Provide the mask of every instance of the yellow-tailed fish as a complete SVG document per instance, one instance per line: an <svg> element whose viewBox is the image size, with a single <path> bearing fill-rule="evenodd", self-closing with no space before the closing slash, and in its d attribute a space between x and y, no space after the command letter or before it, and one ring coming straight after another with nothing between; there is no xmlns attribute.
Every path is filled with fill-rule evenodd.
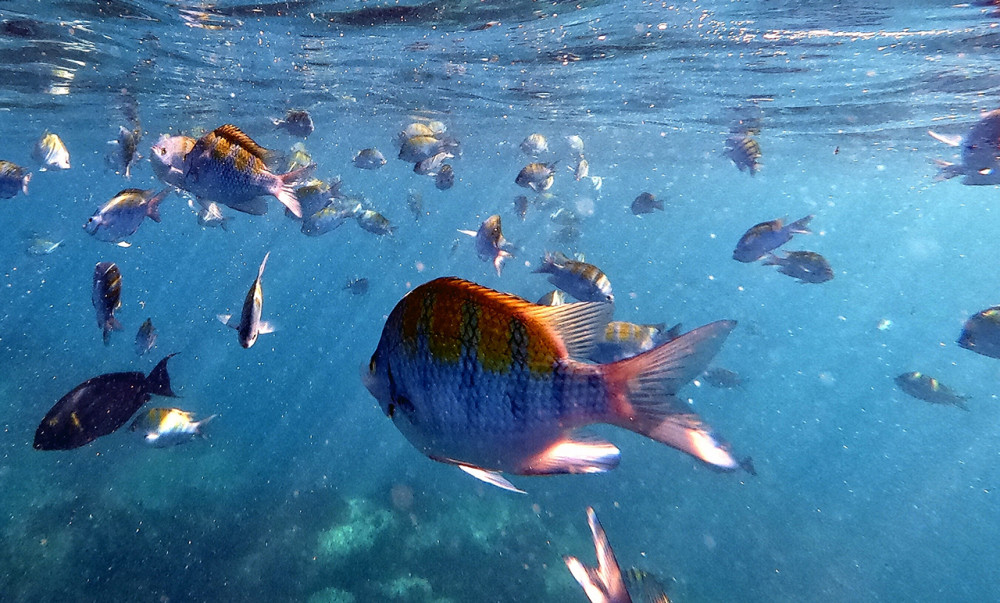
<svg viewBox="0 0 1000 603"><path fill-rule="evenodd" d="M130 430L139 434L147 444L160 448L183 444L191 441L197 436L203 436L201 428L218 415L213 415L196 422L192 413L175 408L164 408L158 407L148 409L137 416L130 426Z"/></svg>

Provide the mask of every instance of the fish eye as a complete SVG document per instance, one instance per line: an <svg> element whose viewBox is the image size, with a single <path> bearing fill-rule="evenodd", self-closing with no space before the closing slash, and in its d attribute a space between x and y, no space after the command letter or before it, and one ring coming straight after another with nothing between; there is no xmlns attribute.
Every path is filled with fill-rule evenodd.
<svg viewBox="0 0 1000 603"><path fill-rule="evenodd" d="M163 147L156 147L155 150L162 156L166 154L166 149Z"/></svg>

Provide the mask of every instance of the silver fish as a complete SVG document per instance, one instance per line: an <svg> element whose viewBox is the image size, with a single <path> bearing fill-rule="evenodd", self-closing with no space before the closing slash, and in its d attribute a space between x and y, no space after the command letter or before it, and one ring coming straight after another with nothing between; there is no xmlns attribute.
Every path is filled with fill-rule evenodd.
<svg viewBox="0 0 1000 603"><path fill-rule="evenodd" d="M273 326L267 322L261 320L263 299L261 283L262 277L270 252L267 252L260 265L257 276L247 294L245 298L239 322L234 324L232 315L218 315L220 322L237 330L239 342L242 347L248 349L253 346L259 335L273 332Z"/></svg>
<svg viewBox="0 0 1000 603"><path fill-rule="evenodd" d="M99 240L117 243L125 247L124 240L136 232L147 216L155 222L160 222L159 205L170 193L172 189L167 188L155 193L151 190L131 189L124 189L94 213L83 226L86 231Z"/></svg>
<svg viewBox="0 0 1000 603"><path fill-rule="evenodd" d="M614 297L609 279L600 269L593 265L582 261L572 260L560 252L546 253L541 265L534 273L548 273L550 283L581 301L614 302Z"/></svg>
<svg viewBox="0 0 1000 603"><path fill-rule="evenodd" d="M553 185L555 170L555 162L546 164L536 162L529 164L522 169L514 180L516 184L526 188L530 188L536 192L542 192L547 190Z"/></svg>
<svg viewBox="0 0 1000 603"><path fill-rule="evenodd" d="M447 152L441 152L419 162L414 165L414 173L419 175L436 176L439 172L446 160L455 156Z"/></svg>
<svg viewBox="0 0 1000 603"><path fill-rule="evenodd" d="M540 155L548 150L548 146L546 138L542 134L534 133L525 138L520 145L520 149L527 155L536 156Z"/></svg>
<svg viewBox="0 0 1000 603"><path fill-rule="evenodd" d="M192 441L197 436L201 435L201 428L218 415L212 415L199 421L194 421L192 413L175 408L152 408L139 414L130 426L130 430L141 435L146 443L154 447L162 448L186 443Z"/></svg>
<svg viewBox="0 0 1000 603"><path fill-rule="evenodd" d="M51 169L63 170L70 169L70 158L69 153L65 145L58 135L51 133L47 129L36 144L33 150L32 156L40 165L39 171L44 171Z"/></svg>

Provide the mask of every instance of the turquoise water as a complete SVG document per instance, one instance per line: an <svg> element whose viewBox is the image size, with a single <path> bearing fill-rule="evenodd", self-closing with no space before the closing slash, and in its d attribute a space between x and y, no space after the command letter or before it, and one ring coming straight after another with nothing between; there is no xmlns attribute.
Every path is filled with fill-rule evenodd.
<svg viewBox="0 0 1000 603"><path fill-rule="evenodd" d="M260 5L135 2L10 2L0 4L0 157L33 169L29 195L1 201L0 286L0 596L1 600L312 601L357 601L585 601L561 559L569 553L593 562L584 508L595 506L621 562L655 572L676 601L990 600L996 588L997 362L955 345L964 319L996 302L994 188L935 181L931 158L954 159L954 150L926 136L927 129L958 136L998 102L997 17L989 6L855 2L818 6L788 2L434 2L423 4L300 2ZM740 321L715 362L745 377L743 389L684 388L702 417L754 461L759 475L719 474L673 449L610 426L596 430L622 449L622 466L602 476L510 477L527 495L507 493L426 458L404 440L357 378L378 340L385 317L406 290L438 276L455 275L535 300L551 288L532 270L547 249L584 255L607 273L616 291L616 318L697 326L720 318ZM270 125L289 108L308 108L317 128L305 142L323 179L336 176L399 227L394 237L377 237L350 223L319 238L304 237L272 198L267 216L235 215L228 230L201 228L180 194L162 203L163 223L144 222L127 249L92 239L81 227L94 210L124 187L159 188L146 159L156 137L236 124L267 148L288 150L297 140ZM171 449L150 449L126 429L71 452L38 452L30 446L37 422L64 393L93 375L151 368L171 352L170 372L179 400L153 399L214 418L204 439ZM786 248L815 250L830 260L836 278L822 285L802 285L768 267L732 261L733 245L753 223L814 213L814 235L798 235ZM463 145L454 189L442 191L395 157L395 133L415 118L441 120ZM532 132L545 134L560 164L550 205L516 218L514 177L528 159L517 147ZM104 154L123 120L118 100L123 86L136 98L143 125L142 159L129 181L104 168ZM237 312L265 252L264 315L279 327L245 351L215 314ZM114 260L123 272L121 331L104 347L90 300L93 265ZM471 229L496 212L518 250L499 278L456 229ZM968 413L915 400L896 389L893 376L921 370L971 397ZM728 131L739 118L759 119L763 169L753 178L721 155ZM30 149L46 128L63 137L74 165L68 172L38 172ZM566 135L579 135L600 189L569 174ZM160 331L156 350L140 359L133 350L133 334L148 316ZM550 215L560 206L580 214L579 239L564 241ZM665 200L666 211L636 218L627 208L642 190ZM355 169L352 155L374 145L390 159L378 172ZM24 253L34 232L65 242L48 256ZM415 222L405 203L410 191L421 193L427 215ZM347 280L364 276L372 283L366 296L343 290Z"/></svg>

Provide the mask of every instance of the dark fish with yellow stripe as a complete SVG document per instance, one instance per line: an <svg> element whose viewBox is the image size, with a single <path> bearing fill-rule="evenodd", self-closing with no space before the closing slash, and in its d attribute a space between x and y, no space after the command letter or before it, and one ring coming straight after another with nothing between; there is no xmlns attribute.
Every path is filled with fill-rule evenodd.
<svg viewBox="0 0 1000 603"><path fill-rule="evenodd" d="M102 335L105 346L109 344L111 332L124 328L114 315L115 311L121 307L121 272L114 262L101 262L95 265L92 292L92 302L96 310L98 326L102 329Z"/></svg>
<svg viewBox="0 0 1000 603"><path fill-rule="evenodd" d="M20 166L9 161L0 160L0 198L7 199L12 198L20 192L26 195L28 194L28 185L31 179L32 174Z"/></svg>
<svg viewBox="0 0 1000 603"><path fill-rule="evenodd" d="M760 160L762 156L762 152L759 144L756 139L744 133L738 133L730 136L727 140L724 155L728 157L740 171L749 171L750 175L754 176L760 168Z"/></svg>
<svg viewBox="0 0 1000 603"><path fill-rule="evenodd" d="M122 426L154 395L174 397L167 371L167 362L172 354L162 359L147 377L141 372L126 372L105 374L87 380L62 397L47 413L36 430L33 447L40 450L65 450L77 448L89 443L97 438L114 432Z"/></svg>
<svg viewBox="0 0 1000 603"><path fill-rule="evenodd" d="M184 179L182 188L203 199L225 204L241 212L258 196L273 195L297 217L302 217L301 208L293 187L294 183L307 177L313 168L313 164L285 174L273 174L268 166L277 161L277 157L273 152L263 148L234 125L226 124L203 136L184 157L183 164Z"/></svg>
<svg viewBox="0 0 1000 603"><path fill-rule="evenodd" d="M586 262L571 259L560 252L546 253L542 261L542 266L533 271L537 273L548 273L550 283L581 301L614 302L614 297L610 282L605 273L595 266Z"/></svg>
<svg viewBox="0 0 1000 603"><path fill-rule="evenodd" d="M682 450L721 470L753 469L749 461L739 461L675 392L703 370L735 326L735 321L716 321L637 356L612 364L594 364L584 361L612 316L613 304L596 302L544 307L458 278L439 278L410 291L389 314L378 345L363 376L365 385L400 431L419 450L434 460L456 465L477 478L506 489L517 490L500 472L528 475L604 472L617 466L620 452L614 444L577 431L591 424L611 423Z"/></svg>
<svg viewBox="0 0 1000 603"><path fill-rule="evenodd" d="M935 404L952 405L968 411L969 409L966 403L969 397L957 393L934 378L917 371L900 374L894 380L898 387L905 393L913 397Z"/></svg>
<svg viewBox="0 0 1000 603"><path fill-rule="evenodd" d="M261 320L263 299L261 283L263 273L269 256L267 251L259 267L258 274L247 294L242 308L239 322L232 322L233 315L218 315L220 322L237 330L239 342L242 347L248 349L253 346L259 335L273 332L273 327L268 323Z"/></svg>

